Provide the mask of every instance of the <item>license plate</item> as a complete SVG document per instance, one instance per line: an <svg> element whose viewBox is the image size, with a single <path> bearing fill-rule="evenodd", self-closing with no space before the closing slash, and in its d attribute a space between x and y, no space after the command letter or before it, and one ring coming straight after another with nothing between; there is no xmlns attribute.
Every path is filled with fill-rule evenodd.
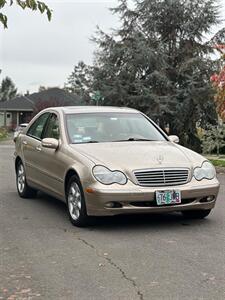
<svg viewBox="0 0 225 300"><path fill-rule="evenodd" d="M180 204L181 202L181 192L176 190L171 190L167 191L156 191L156 199L157 205L165 205L176 204Z"/></svg>

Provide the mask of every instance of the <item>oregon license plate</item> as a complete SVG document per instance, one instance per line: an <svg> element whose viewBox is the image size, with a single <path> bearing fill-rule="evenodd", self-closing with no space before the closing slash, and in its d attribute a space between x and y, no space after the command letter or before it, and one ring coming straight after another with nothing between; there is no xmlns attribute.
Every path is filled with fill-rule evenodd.
<svg viewBox="0 0 225 300"><path fill-rule="evenodd" d="M165 205L176 204L180 204L181 202L181 192L176 190L170 190L166 191L156 191L156 199L157 205Z"/></svg>

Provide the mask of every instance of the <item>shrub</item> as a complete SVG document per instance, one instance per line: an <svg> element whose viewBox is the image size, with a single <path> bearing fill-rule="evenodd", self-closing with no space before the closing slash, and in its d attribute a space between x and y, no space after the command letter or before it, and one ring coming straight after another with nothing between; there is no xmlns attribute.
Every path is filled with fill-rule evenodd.
<svg viewBox="0 0 225 300"><path fill-rule="evenodd" d="M207 130L204 130L204 134L203 132L201 138L202 143L202 147L203 153L208 154L216 153L218 155L225 153L225 124L220 124L222 125L215 126L209 125Z"/></svg>
<svg viewBox="0 0 225 300"><path fill-rule="evenodd" d="M4 128L0 128L0 140L6 138L7 138L8 134L7 130Z"/></svg>

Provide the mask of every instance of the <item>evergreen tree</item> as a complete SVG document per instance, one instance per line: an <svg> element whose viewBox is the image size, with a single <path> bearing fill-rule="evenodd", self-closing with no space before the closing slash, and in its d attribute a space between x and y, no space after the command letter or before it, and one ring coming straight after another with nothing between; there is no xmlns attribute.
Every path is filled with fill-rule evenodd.
<svg viewBox="0 0 225 300"><path fill-rule="evenodd" d="M6 101L10 100L16 96L17 94L17 88L16 88L14 83L13 82L9 77L5 77L2 81L0 87L0 101Z"/></svg>
<svg viewBox="0 0 225 300"><path fill-rule="evenodd" d="M216 0L134 0L135 8L130 10L126 0L120 0L120 5L111 11L120 16L121 27L110 34L105 33L99 29L97 34L93 39L97 46L93 67L88 67L89 93L99 92L104 100L104 105L113 105L134 107L149 115L163 128L169 126L171 134L176 134L180 136L181 143L196 150L201 150L200 141L197 135L196 123L203 127L208 123L215 124L217 119L215 107L213 100L213 91L209 78L216 70L216 62L212 60L213 43L218 40L222 43L225 38L223 29L209 41L205 41L205 36L209 33L212 26L216 25L220 22L219 11Z"/></svg>
<svg viewBox="0 0 225 300"><path fill-rule="evenodd" d="M194 0L190 1L178 0L155 0L135 1L136 5L134 11L128 8L127 1L122 0L117 8L113 9L114 13L120 14L122 25L120 29L109 35L100 31L98 36L95 40L99 48L96 58L96 65L94 75L94 88L100 90L106 100L106 104L123 105L134 107L143 111L152 117L163 127L169 124L170 132L179 135L182 143L200 151L200 142L196 134L196 121L203 125L209 122L213 122L216 118L215 110L212 99L213 92L210 85L209 79L215 67L209 54L212 52L212 48L204 42L204 36L209 32L211 27L219 22L218 8L214 0Z"/></svg>
<svg viewBox="0 0 225 300"><path fill-rule="evenodd" d="M85 102L89 102L90 100L90 94L89 96L91 81L92 83L92 69L91 67L86 65L84 62L80 61L74 68L73 72L71 74L68 78L67 82L65 85L64 89L70 93L80 96Z"/></svg>

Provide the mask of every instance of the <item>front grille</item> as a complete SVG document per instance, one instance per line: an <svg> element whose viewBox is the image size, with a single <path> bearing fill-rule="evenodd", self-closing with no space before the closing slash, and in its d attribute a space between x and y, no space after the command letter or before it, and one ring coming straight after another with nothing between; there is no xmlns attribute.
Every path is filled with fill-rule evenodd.
<svg viewBox="0 0 225 300"><path fill-rule="evenodd" d="M166 186L181 185L187 183L189 175L189 169L177 168L171 168L169 169L156 169L140 170L134 171L134 174L136 178L139 185L143 186L147 186L151 187L156 186Z"/></svg>

